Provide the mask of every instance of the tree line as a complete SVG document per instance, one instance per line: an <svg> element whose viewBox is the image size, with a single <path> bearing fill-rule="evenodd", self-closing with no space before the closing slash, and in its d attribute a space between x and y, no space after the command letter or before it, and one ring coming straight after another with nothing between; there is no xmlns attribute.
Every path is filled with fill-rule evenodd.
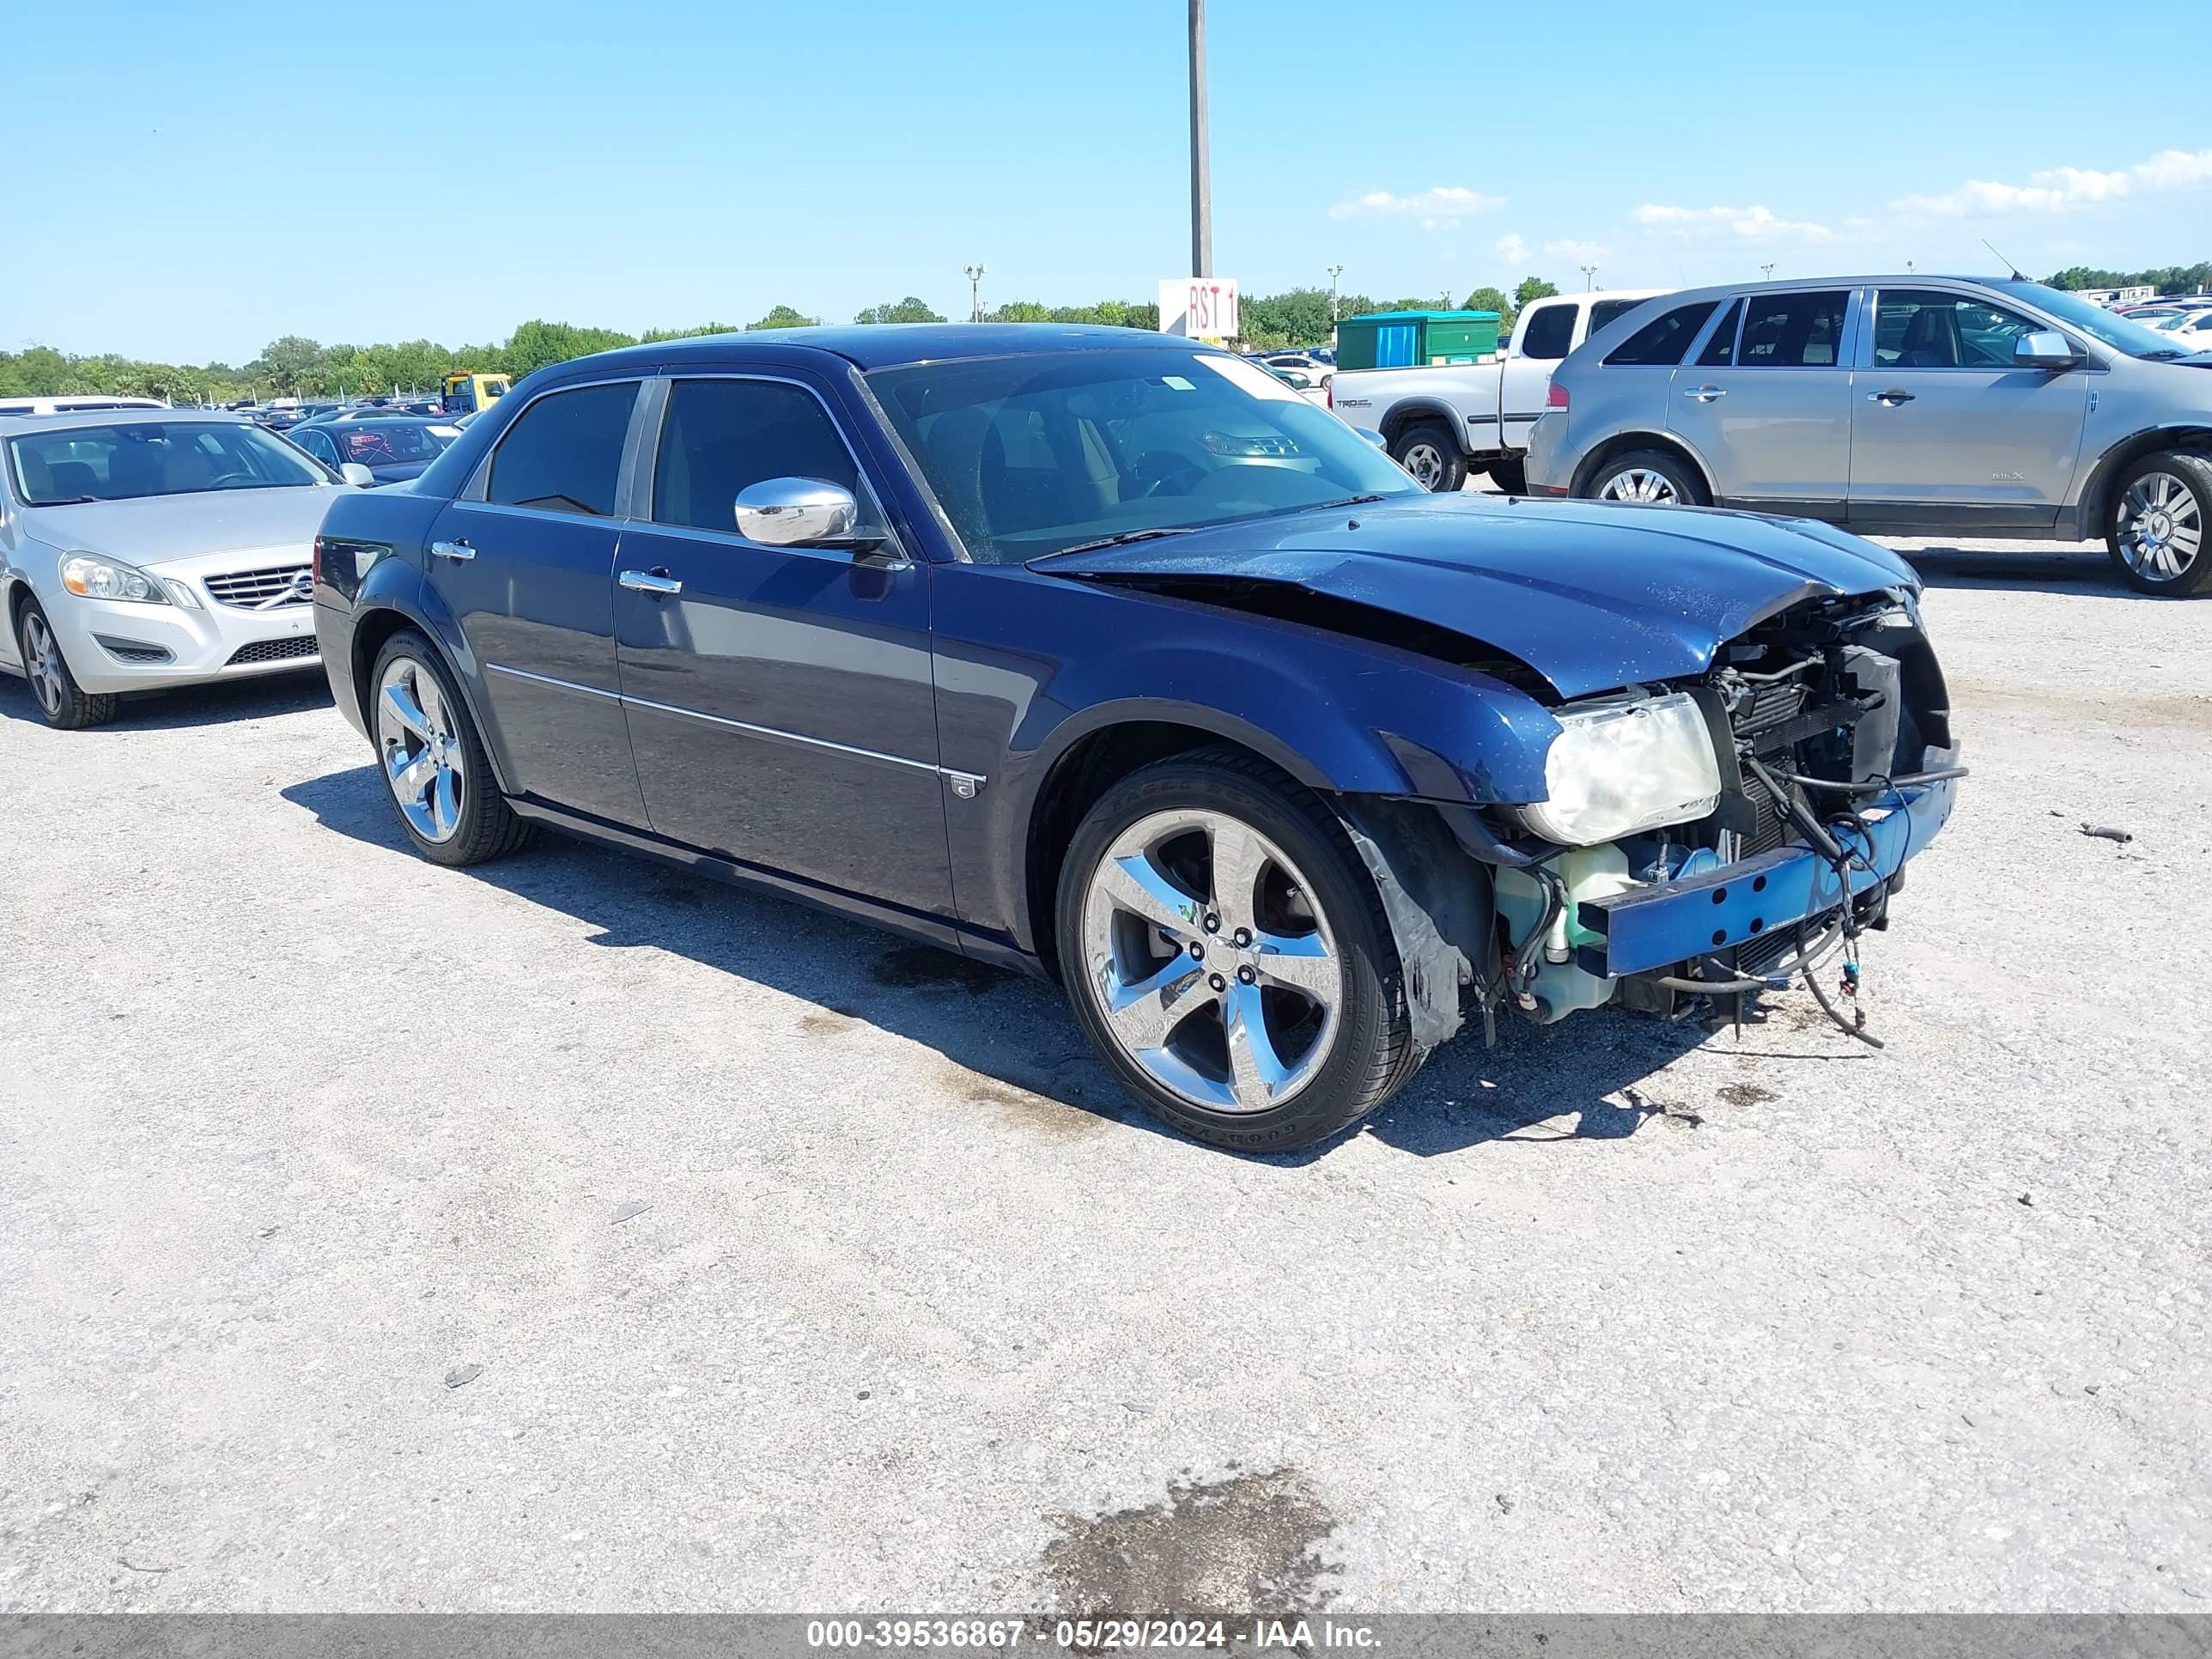
<svg viewBox="0 0 2212 1659"><path fill-rule="evenodd" d="M647 330L640 334L540 319L524 322L501 343L449 348L426 339L376 345L325 344L293 334L272 341L248 364L185 365L140 361L113 354L70 356L42 345L0 355L0 396L131 395L205 404L281 396L321 397L434 390L444 373L460 370L522 376L549 364L623 346L706 334L812 325L823 320L780 303L750 325L708 323L686 328ZM1244 345L1257 351L1318 346L1329 341L1336 317L1451 306L1451 294L1385 300L1300 286L1275 295L1243 296L1240 309ZM1087 306L1051 307L1030 300L1005 302L985 312L985 321L1088 324L1157 330L1157 304L1108 300ZM2047 279L2053 287L2078 289L2148 284L2163 292L2191 292L2212 285L2212 262L2129 272L2070 266ZM1529 276L1510 294L1492 285L1477 288L1459 302L1462 309L1496 311L1508 331L1521 307L1559 291L1550 281ZM853 320L864 325L947 320L921 299L910 295L861 310Z"/></svg>

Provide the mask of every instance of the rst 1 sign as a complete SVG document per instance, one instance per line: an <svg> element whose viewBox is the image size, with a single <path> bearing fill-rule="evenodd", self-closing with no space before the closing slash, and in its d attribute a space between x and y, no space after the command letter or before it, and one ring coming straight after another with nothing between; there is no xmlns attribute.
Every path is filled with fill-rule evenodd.
<svg viewBox="0 0 2212 1659"><path fill-rule="evenodd" d="M1159 284L1159 328L1164 333L1216 342L1238 337L1238 295L1237 280L1212 276L1163 280Z"/></svg>

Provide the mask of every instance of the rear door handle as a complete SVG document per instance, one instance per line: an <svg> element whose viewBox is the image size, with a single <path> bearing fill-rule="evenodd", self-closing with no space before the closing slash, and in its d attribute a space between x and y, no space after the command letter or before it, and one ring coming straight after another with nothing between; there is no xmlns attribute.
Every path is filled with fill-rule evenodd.
<svg viewBox="0 0 2212 1659"><path fill-rule="evenodd" d="M1726 395L1723 389L1710 385L1686 389L1684 395L1690 399L1705 404L1709 404Z"/></svg>
<svg viewBox="0 0 2212 1659"><path fill-rule="evenodd" d="M1913 400L1915 395L1899 389L1891 389L1869 394L1869 401L1882 404L1893 408Z"/></svg>
<svg viewBox="0 0 2212 1659"><path fill-rule="evenodd" d="M465 541L455 542L440 540L430 543L429 551L434 557L457 562L466 562L476 557L476 552Z"/></svg>
<svg viewBox="0 0 2212 1659"><path fill-rule="evenodd" d="M681 593L683 582L668 575L664 568L651 571L623 570L618 576L619 586L626 589L664 597Z"/></svg>

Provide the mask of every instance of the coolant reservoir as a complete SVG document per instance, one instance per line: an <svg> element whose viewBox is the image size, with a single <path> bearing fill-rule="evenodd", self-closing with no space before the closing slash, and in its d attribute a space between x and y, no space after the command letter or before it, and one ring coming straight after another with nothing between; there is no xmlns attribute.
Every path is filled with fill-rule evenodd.
<svg viewBox="0 0 2212 1659"><path fill-rule="evenodd" d="M1599 943L1601 937L1580 926L1577 906L1586 900L1613 896L1641 884L1629 874L1627 857L1616 844L1607 843L1565 852L1552 866L1565 890L1565 907L1547 932L1534 980L1528 988L1540 1005L1538 1018L1547 1023L1582 1009L1600 1006L1610 1000L1616 983L1612 978L1591 975L1575 964L1573 955L1576 945ZM1516 949L1540 920L1545 908L1545 890L1535 878L1510 866L1498 870L1495 884L1496 901Z"/></svg>

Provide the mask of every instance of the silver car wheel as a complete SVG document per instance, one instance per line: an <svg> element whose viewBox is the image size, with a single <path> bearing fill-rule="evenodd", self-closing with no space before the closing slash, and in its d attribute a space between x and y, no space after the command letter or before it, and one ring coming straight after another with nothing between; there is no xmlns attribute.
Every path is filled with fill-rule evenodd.
<svg viewBox="0 0 2212 1659"><path fill-rule="evenodd" d="M2130 568L2149 581L2175 581L2188 572L2202 550L2204 528L2200 502L2186 481L2171 473L2154 471L2136 479L2124 492L2118 514L2115 535L2119 551Z"/></svg>
<svg viewBox="0 0 2212 1659"><path fill-rule="evenodd" d="M1409 447L1401 462L1406 471L1427 490L1435 490L1444 476L1445 467L1443 455L1435 445L1425 442L1417 442Z"/></svg>
<svg viewBox="0 0 2212 1659"><path fill-rule="evenodd" d="M1598 500L1664 506L1680 506L1682 500L1673 482L1664 475L1650 469L1634 467L1623 469L1607 480L1597 494Z"/></svg>
<svg viewBox="0 0 2212 1659"><path fill-rule="evenodd" d="M1118 836L1091 873L1083 904L1083 950L1089 993L1119 1048L1161 1086L1189 1103L1213 1112L1249 1114L1280 1107L1313 1081L1336 1043L1346 994L1344 969L1329 927L1303 872L1279 847L1237 818L1212 810L1188 809L1150 814Z"/></svg>
<svg viewBox="0 0 2212 1659"><path fill-rule="evenodd" d="M65 692L60 650L44 617L31 611L24 617L22 630L27 675L31 686L50 719L58 717L62 710Z"/></svg>
<svg viewBox="0 0 2212 1659"><path fill-rule="evenodd" d="M414 830L428 842L443 843L459 831L465 795L464 749L454 716L432 671L415 659L399 655L386 665L375 698L379 754L395 801Z"/></svg>

